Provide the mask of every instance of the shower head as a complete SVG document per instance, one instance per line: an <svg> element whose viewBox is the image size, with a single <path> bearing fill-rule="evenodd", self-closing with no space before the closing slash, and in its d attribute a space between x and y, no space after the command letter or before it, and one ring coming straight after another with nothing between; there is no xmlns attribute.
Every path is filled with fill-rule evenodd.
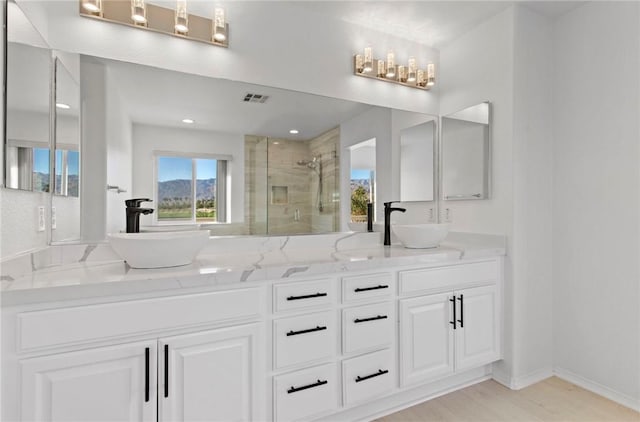
<svg viewBox="0 0 640 422"><path fill-rule="evenodd" d="M297 164L300 165L305 166L311 169L315 169L317 166L319 161L318 157L315 156L311 159L313 160L301 160L297 161Z"/></svg>

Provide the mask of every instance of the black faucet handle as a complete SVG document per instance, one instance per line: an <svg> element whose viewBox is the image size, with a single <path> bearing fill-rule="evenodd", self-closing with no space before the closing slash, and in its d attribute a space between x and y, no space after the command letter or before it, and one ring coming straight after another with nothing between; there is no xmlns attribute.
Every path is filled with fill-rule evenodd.
<svg viewBox="0 0 640 422"><path fill-rule="evenodd" d="M390 207L393 206L391 205L395 203L399 203L402 201L392 201L388 202L384 202L384 206L386 207Z"/></svg>
<svg viewBox="0 0 640 422"><path fill-rule="evenodd" d="M153 202L151 199L147 198L135 198L131 199L125 200L125 203L126 207L139 207L142 202Z"/></svg>

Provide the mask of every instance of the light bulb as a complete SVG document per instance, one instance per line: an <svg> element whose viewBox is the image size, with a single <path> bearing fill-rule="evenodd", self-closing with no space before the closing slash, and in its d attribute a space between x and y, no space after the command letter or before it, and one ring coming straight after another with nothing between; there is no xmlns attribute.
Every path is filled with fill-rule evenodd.
<svg viewBox="0 0 640 422"><path fill-rule="evenodd" d="M100 13L101 11L101 0L84 0L82 3L83 8L89 12L92 13Z"/></svg>
<svg viewBox="0 0 640 422"><path fill-rule="evenodd" d="M177 0L176 10L175 15L175 28L176 32L184 34L188 32L188 21L187 4L187 0Z"/></svg>
<svg viewBox="0 0 640 422"><path fill-rule="evenodd" d="M131 18L135 23L140 24L147 24L145 0L131 0L132 14Z"/></svg>
<svg viewBox="0 0 640 422"><path fill-rule="evenodd" d="M386 77L389 78L394 78L395 76L395 57L393 51L389 51L387 55L386 70Z"/></svg>
<svg viewBox="0 0 640 422"><path fill-rule="evenodd" d="M363 73L364 69L364 65L363 56L359 54L355 56L355 63L356 71L359 73Z"/></svg>
<svg viewBox="0 0 640 422"><path fill-rule="evenodd" d="M215 42L224 42L226 39L226 29L225 12L223 8L216 7L214 12L214 16L213 31L212 37Z"/></svg>
<svg viewBox="0 0 640 422"><path fill-rule="evenodd" d="M399 65L397 70L398 74L398 80L401 82L407 82L407 69L405 66L401 65Z"/></svg>
<svg viewBox="0 0 640 422"><path fill-rule="evenodd" d="M373 68L372 50L371 47L367 47L365 48L364 49L364 66L363 71L366 72L371 72Z"/></svg>
<svg viewBox="0 0 640 422"><path fill-rule="evenodd" d="M422 87L426 86L427 81L426 80L425 75L425 71L422 69L418 69L417 72L417 85Z"/></svg>
<svg viewBox="0 0 640 422"><path fill-rule="evenodd" d="M378 60L377 63L377 76L383 78L386 76L385 61L381 60Z"/></svg>
<svg viewBox="0 0 640 422"><path fill-rule="evenodd" d="M416 61L415 57L409 57L408 62L408 72L407 81L410 82L416 82L417 75L416 74L417 68Z"/></svg>
<svg viewBox="0 0 640 422"><path fill-rule="evenodd" d="M427 65L427 79L426 86L433 86L435 83L435 66L432 62Z"/></svg>

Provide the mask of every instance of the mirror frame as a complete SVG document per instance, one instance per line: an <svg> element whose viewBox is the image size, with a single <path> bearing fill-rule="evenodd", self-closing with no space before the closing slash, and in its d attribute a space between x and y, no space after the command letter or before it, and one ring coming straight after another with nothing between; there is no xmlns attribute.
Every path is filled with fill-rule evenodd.
<svg viewBox="0 0 640 422"><path fill-rule="evenodd" d="M492 165L493 161L493 106L492 102L488 100L484 100L461 109L447 115L441 115L439 119L440 121L440 135L438 141L439 145L438 160L438 173L439 187L438 198L442 201L454 201L477 200L483 200L492 199L492 193L493 185L492 181L493 177ZM444 144L445 140L443 134L443 119L452 114L453 114L481 104L487 104L488 108L488 128L487 141L485 146L484 175L484 182L485 192L479 197L469 196L445 198L444 179Z"/></svg>

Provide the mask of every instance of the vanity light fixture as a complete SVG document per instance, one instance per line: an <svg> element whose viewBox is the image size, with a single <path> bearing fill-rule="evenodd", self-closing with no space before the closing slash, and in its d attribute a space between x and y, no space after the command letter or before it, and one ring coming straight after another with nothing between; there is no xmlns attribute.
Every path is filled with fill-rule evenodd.
<svg viewBox="0 0 640 422"><path fill-rule="evenodd" d="M71 108L68 104L62 103L56 103L56 106L57 108L66 110Z"/></svg>
<svg viewBox="0 0 640 422"><path fill-rule="evenodd" d="M208 11L206 16L194 14L189 14L188 0L155 1L137 0L78 0L80 16L109 23L113 23L164 34L227 48L229 44L229 26L226 22L225 9L216 6L213 17ZM172 4L171 8L166 6Z"/></svg>
<svg viewBox="0 0 640 422"><path fill-rule="evenodd" d="M131 0L131 7L132 11L131 18L135 24L140 25L145 25L147 24L145 0Z"/></svg>
<svg viewBox="0 0 640 422"><path fill-rule="evenodd" d="M186 124L192 124L196 122L192 119L186 118L181 121Z"/></svg>
<svg viewBox="0 0 640 422"><path fill-rule="evenodd" d="M101 0L83 0L82 5L83 9L84 9L90 13L94 14L98 14L101 13L102 9L101 4Z"/></svg>
<svg viewBox="0 0 640 422"><path fill-rule="evenodd" d="M177 34L186 35L189 29L188 26L187 0L177 0L175 16L175 25L174 27Z"/></svg>
<svg viewBox="0 0 640 422"><path fill-rule="evenodd" d="M220 7L216 7L214 12L214 16L212 32L212 39L214 42L221 43L227 40L227 35L225 15L225 10Z"/></svg>
<svg viewBox="0 0 640 422"><path fill-rule="evenodd" d="M432 62L427 64L426 68L418 68L418 63L415 57L409 57L406 65L397 65L394 51L388 51L386 59L374 59L371 47L366 47L363 54L356 54L354 57L354 75L360 76L398 84L418 89L427 90L435 85L435 66Z"/></svg>

